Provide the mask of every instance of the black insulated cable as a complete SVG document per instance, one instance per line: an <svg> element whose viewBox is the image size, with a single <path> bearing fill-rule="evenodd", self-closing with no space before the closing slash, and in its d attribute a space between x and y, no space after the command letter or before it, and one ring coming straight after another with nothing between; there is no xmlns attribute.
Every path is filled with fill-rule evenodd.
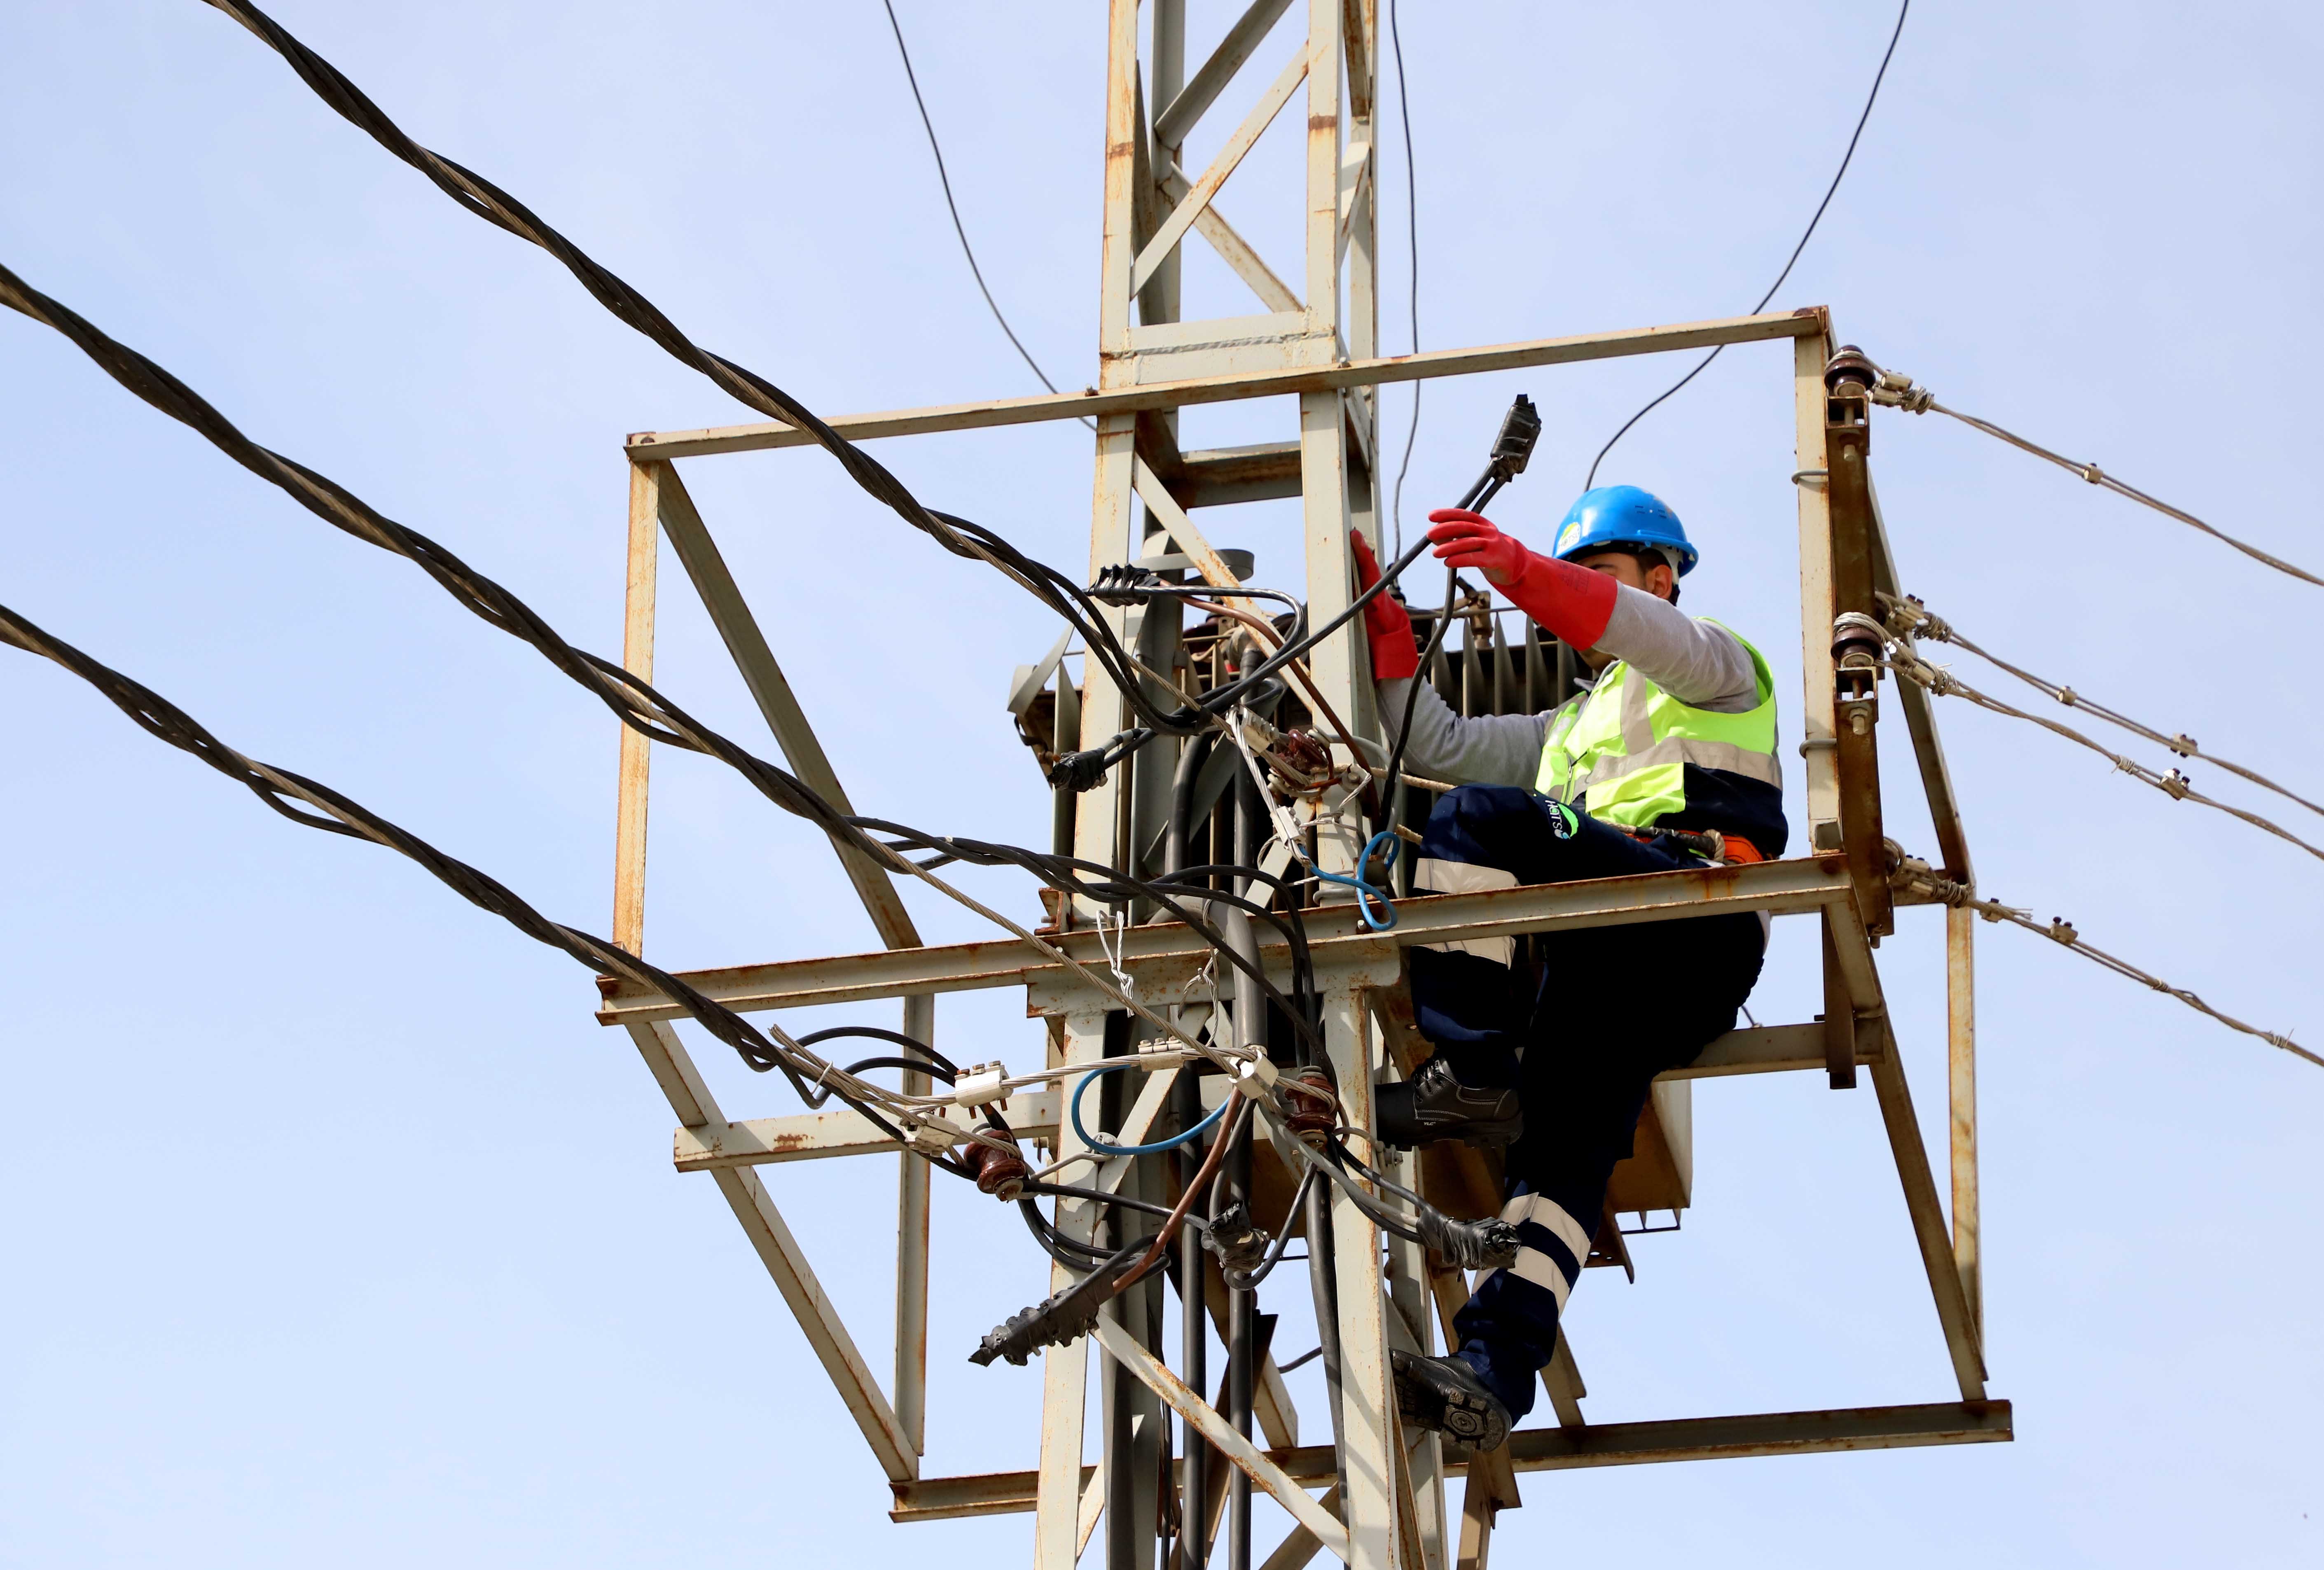
<svg viewBox="0 0 2324 1570"><path fill-rule="evenodd" d="M948 852L954 847L899 826L847 818L794 776L697 722L647 683L602 658L574 647L515 595L473 569L443 545L390 519L326 476L252 441L220 413L175 376L0 266L0 301L61 332L133 393L203 435L217 448L337 529L411 560L483 621L530 644L561 671L598 697L621 721L650 739L714 756L739 771L775 805L809 820L836 839L860 849L880 865L909 865L857 826L882 827ZM1086 891L1070 874L1040 872L1038 854L987 845L1061 888ZM1074 596L1081 589L1044 567L1038 568Z"/></svg>
<svg viewBox="0 0 2324 1570"><path fill-rule="evenodd" d="M811 1092L793 1057L801 1056L796 1042L776 1042L723 1004L610 941L552 921L486 873L444 853L335 790L301 776L250 759L225 744L175 705L0 605L0 641L50 660L89 683L152 736L185 752L249 789L273 810L301 826L376 843L407 856L477 907L503 919L519 930L604 974L609 974L666 995L760 1072L780 1070L804 1101ZM890 1138L911 1149L911 1140L872 1108L834 1086L834 1093ZM967 1177L956 1158L915 1150L936 1165Z"/></svg>
<svg viewBox="0 0 2324 1570"><path fill-rule="evenodd" d="M1267 679L1344 627L1403 574L1430 546L1425 537L1382 569L1380 579L1351 598L1351 604L1320 630L1291 639L1232 680L1211 690L1183 713L1203 716L1206 725L1217 725L1219 716L1250 696ZM1141 748L1159 733L1148 725L1123 730L1100 747L1065 754L1048 773L1050 784L1080 791L1092 788L1115 762Z"/></svg>
<svg viewBox="0 0 2324 1570"><path fill-rule="evenodd" d="M826 1028L795 1038L801 1047L814 1047L825 1040L839 1039L865 1039L889 1041L919 1055L919 1060L907 1065L918 1071L934 1073L950 1082L958 1076L958 1067L948 1058L927 1044L901 1032L880 1027L855 1025L844 1025ZM883 1063L892 1064L894 1060L882 1059Z"/></svg>
<svg viewBox="0 0 2324 1570"><path fill-rule="evenodd" d="M1131 660L1076 585L1024 554L991 531L927 507L891 473L772 382L694 343L651 302L495 184L417 143L342 73L246 0L206 0L276 51L327 106L429 180L466 211L550 253L613 315L750 407L805 431L837 460L857 485L949 551L993 565L1074 624L1133 708L1149 724L1176 734L1170 719L1148 703L1132 679Z"/></svg>
<svg viewBox="0 0 2324 1570"><path fill-rule="evenodd" d="M1486 468L1455 505L1463 511L1480 509L1526 469L1542 430L1542 420L1527 395L1519 392L1506 413ZM1458 598L1459 578L1457 568L1447 567L1444 606L1421 651L1388 763L1378 827L1385 831L1394 820L1402 777L1402 763L1406 752L1418 695L1429 664L1451 624Z"/></svg>

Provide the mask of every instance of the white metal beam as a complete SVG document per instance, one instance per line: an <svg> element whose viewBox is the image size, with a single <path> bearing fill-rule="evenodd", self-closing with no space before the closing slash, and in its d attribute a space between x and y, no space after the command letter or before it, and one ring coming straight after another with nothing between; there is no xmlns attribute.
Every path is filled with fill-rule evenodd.
<svg viewBox="0 0 2324 1570"><path fill-rule="evenodd" d="M848 1409L891 1482L918 1475L918 1454L780 1214L754 1172L733 1168L715 1174L719 1187ZM631 1036L681 1122L698 1127L724 1120L672 1025L651 1021L630 1027Z"/></svg>
<svg viewBox="0 0 2324 1570"><path fill-rule="evenodd" d="M1139 385L835 417L826 422L841 435L853 440L1093 417L1525 368L1821 334L1821 321L1813 314L1779 313L1400 356L1354 359L1332 365L1299 365ZM736 426L634 433L625 444L632 458L679 457L811 445L815 438L786 422L763 422Z"/></svg>
<svg viewBox="0 0 2324 1570"><path fill-rule="evenodd" d="M1111 1319L1099 1317L1093 1333L1107 1352L1203 1434L1219 1452L1274 1498L1322 1544L1345 1560L1349 1556L1347 1530L1302 1488L1125 1331Z"/></svg>
<svg viewBox="0 0 2324 1570"><path fill-rule="evenodd" d="M1393 960L1398 946L1502 937L1583 926L1629 924L1744 910L1794 913L1815 910L1847 896L1846 864L1826 856L1516 888L1482 893L1416 896L1397 901L1398 924L1389 934L1372 934L1346 909L1309 914L1309 950L1319 970L1357 970ZM1078 979L1018 939L1007 939L681 973L681 979L730 1008L746 1011L1015 985L1037 987L1037 1012L1061 1012ZM1189 928L1167 923L1131 928L1114 951L1144 997L1182 985L1213 953ZM604 977L599 1020L607 1025L682 1017L683 1010L659 994L625 981ZM1049 940L1077 962L1102 969L1109 963L1104 947L1093 929L1053 936ZM1259 954L1270 967L1287 966L1288 948L1262 929Z"/></svg>

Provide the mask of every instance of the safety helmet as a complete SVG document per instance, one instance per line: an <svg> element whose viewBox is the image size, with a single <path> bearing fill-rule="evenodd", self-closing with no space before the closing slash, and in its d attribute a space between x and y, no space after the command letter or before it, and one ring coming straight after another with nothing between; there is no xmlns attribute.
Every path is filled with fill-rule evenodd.
<svg viewBox="0 0 2324 1570"><path fill-rule="evenodd" d="M1554 542L1554 556L1563 561L1597 551L1628 546L1649 546L1674 558L1675 573L1681 577L1692 569L1700 554L1689 541L1680 520L1665 503L1642 489L1626 485L1591 488L1575 502L1561 523Z"/></svg>

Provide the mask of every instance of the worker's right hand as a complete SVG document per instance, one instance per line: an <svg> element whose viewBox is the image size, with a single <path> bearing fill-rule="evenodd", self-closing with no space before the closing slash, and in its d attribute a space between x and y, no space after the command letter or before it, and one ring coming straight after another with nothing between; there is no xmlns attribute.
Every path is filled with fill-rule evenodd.
<svg viewBox="0 0 2324 1570"><path fill-rule="evenodd" d="M1440 509L1431 513L1428 538L1436 544L1435 556L1453 569L1475 566L1514 605L1574 649L1593 649L1608 626L1620 587L1612 577L1531 551L1480 514L1462 509Z"/></svg>
<svg viewBox="0 0 2324 1570"><path fill-rule="evenodd" d="M1384 591L1365 605L1364 615L1375 681L1409 679L1418 671L1418 653L1410 618L1402 604ZM1357 569L1359 593L1370 588L1382 577L1380 568L1369 543L1360 532L1351 532L1350 541Z"/></svg>
<svg viewBox="0 0 2324 1570"><path fill-rule="evenodd" d="M1523 580L1536 555L1514 538L1502 532L1491 521L1473 512L1458 508L1443 508L1431 512L1428 539L1437 547L1432 554L1452 568L1475 568L1492 584L1506 588Z"/></svg>

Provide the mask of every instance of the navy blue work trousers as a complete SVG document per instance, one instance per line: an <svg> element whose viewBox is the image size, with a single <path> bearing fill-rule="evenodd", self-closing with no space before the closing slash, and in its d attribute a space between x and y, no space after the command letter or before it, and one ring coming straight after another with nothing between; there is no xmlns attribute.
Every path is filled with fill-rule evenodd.
<svg viewBox="0 0 2324 1570"><path fill-rule="evenodd" d="M1508 1218L1517 1224L1523 1243L1515 1264L1489 1274L1455 1319L1459 1350L1517 1418L1533 1406L1536 1371L1551 1361L1560 1313L1579 1277L1601 1217L1612 1168L1631 1152L1634 1131L1656 1074L1691 1063L1708 1044L1730 1030L1760 971L1766 929L1757 914L1738 914L1572 929L1538 935L1532 963L1521 963L1513 939L1493 939L1414 948L1411 976L1417 1026L1465 1084L1519 1090L1526 1131L1508 1152ZM1647 843L1534 792L1512 787L1464 786L1443 797L1426 826L1415 871L1416 891L1452 892L1702 867L1698 858Z"/></svg>

